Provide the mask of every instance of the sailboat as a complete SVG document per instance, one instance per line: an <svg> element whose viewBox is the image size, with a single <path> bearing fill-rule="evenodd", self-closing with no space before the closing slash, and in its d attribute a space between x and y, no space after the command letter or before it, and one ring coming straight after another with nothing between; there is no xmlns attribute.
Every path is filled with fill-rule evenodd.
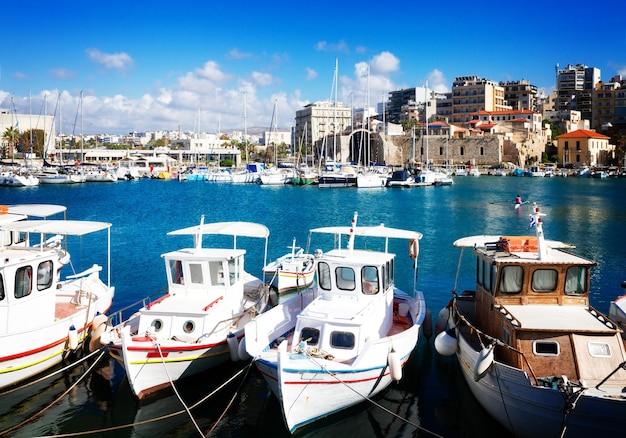
<svg viewBox="0 0 626 438"><path fill-rule="evenodd" d="M261 171L263 168L262 163L249 163L249 150L247 130L247 114L246 93L244 93L244 143L246 158L246 165L244 169L240 169L233 171L231 177L233 183L259 183Z"/></svg>
<svg viewBox="0 0 626 438"><path fill-rule="evenodd" d="M268 139L267 140L267 147L274 139L274 166L268 168L262 171L260 176L261 184L266 185L282 185L293 182L293 169L282 169L278 167L278 161L277 147L273 133L275 134L277 130L276 113L277 103L275 99L272 119L272 123Z"/></svg>
<svg viewBox="0 0 626 438"><path fill-rule="evenodd" d="M16 127L15 128L12 119L11 138L11 150L12 162L10 166L3 167L0 173L0 186L11 186L15 187L34 186L38 185L39 181L37 177L31 174L26 165L22 166L15 163L14 156L15 135ZM13 98L11 98L11 103L12 117L14 113L14 107ZM44 124L45 122L45 116L44 118Z"/></svg>
<svg viewBox="0 0 626 438"><path fill-rule="evenodd" d="M41 184L67 184L82 183L86 181L85 176L75 168L75 166L52 165L44 157L42 171L37 176ZM81 92L79 104L82 108L82 90ZM58 108L60 107L60 94L57 102ZM62 151L59 159L62 161ZM45 150L47 152L47 146Z"/></svg>
<svg viewBox="0 0 626 438"><path fill-rule="evenodd" d="M324 150L326 158L324 168L319 177L318 182L319 187L355 187L357 183L357 173L355 167L341 163L336 163L337 151L337 93L338 71L338 62L336 59L331 99L333 103L334 112L333 129L333 150L332 159L328 157L328 152L326 147ZM327 134L325 141L328 137Z"/></svg>

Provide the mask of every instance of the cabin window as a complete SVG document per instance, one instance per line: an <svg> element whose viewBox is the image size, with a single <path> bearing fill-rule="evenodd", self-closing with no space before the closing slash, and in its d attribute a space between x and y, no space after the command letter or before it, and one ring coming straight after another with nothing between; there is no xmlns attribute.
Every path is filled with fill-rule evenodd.
<svg viewBox="0 0 626 438"><path fill-rule="evenodd" d="M491 279L490 290L493 294L496 288L497 270L497 265L493 264L494 265L490 265L490 273Z"/></svg>
<svg viewBox="0 0 626 438"><path fill-rule="evenodd" d="M378 271L376 267L372 266L366 266L362 268L361 276L362 278L362 289L363 293L369 295L373 295L378 293L379 289Z"/></svg>
<svg viewBox="0 0 626 438"><path fill-rule="evenodd" d="M353 333L347 332L331 332L331 346L334 348L346 349L350 349L354 348L355 344L355 337Z"/></svg>
<svg viewBox="0 0 626 438"><path fill-rule="evenodd" d="M488 291L492 291L491 276L491 266L487 261L483 261L483 271L484 269L483 278L483 287Z"/></svg>
<svg viewBox="0 0 626 438"><path fill-rule="evenodd" d="M237 268L239 260L239 258L237 258L228 261L228 266L230 282L231 285L234 284L239 281L238 268Z"/></svg>
<svg viewBox="0 0 626 438"><path fill-rule="evenodd" d="M317 345L319 341L319 337L320 333L319 329L307 327L306 327L302 329L301 334L301 338L300 336L301 341L305 341L309 345Z"/></svg>
<svg viewBox="0 0 626 438"><path fill-rule="evenodd" d="M186 333L191 333L193 332L195 328L195 324L193 321L189 320L187 320L183 325L183 331Z"/></svg>
<svg viewBox="0 0 626 438"><path fill-rule="evenodd" d="M600 342L589 342L588 345L589 354L593 357L603 357L607 358L611 356L610 346L606 343Z"/></svg>
<svg viewBox="0 0 626 438"><path fill-rule="evenodd" d="M477 276L476 280L478 285L483 286L483 262L480 258L476 258L476 276Z"/></svg>
<svg viewBox="0 0 626 438"><path fill-rule="evenodd" d="M209 268L211 280L211 285L225 285L224 274L222 267L222 261L214 261L209 263Z"/></svg>
<svg viewBox="0 0 626 438"><path fill-rule="evenodd" d="M500 292L502 293L509 294L520 293L522 289L523 281L523 268L520 266L509 265L502 268L502 271L500 285Z"/></svg>
<svg viewBox="0 0 626 438"><path fill-rule="evenodd" d="M554 341L533 341L533 353L538 356L558 356L560 351L558 342Z"/></svg>
<svg viewBox="0 0 626 438"><path fill-rule="evenodd" d="M552 292L556 289L558 276L556 270L550 269L538 269L533 272L532 276L532 280L531 287L534 292Z"/></svg>
<svg viewBox="0 0 626 438"><path fill-rule="evenodd" d="M52 261L46 261L39 264L37 271L37 289L42 290L50 288L52 284L52 271L53 273L52 265Z"/></svg>
<svg viewBox="0 0 626 438"><path fill-rule="evenodd" d="M203 278L202 265L197 263L190 263L189 266L189 270L190 274L191 284L203 284Z"/></svg>
<svg viewBox="0 0 626 438"><path fill-rule="evenodd" d="M4 300L5 296L4 283L2 274L0 274L0 301Z"/></svg>
<svg viewBox="0 0 626 438"><path fill-rule="evenodd" d="M154 332L158 332L163 329L163 324L162 320L158 319L156 319L152 321L151 326L154 330Z"/></svg>
<svg viewBox="0 0 626 438"><path fill-rule="evenodd" d="M336 278L336 283L338 288L342 290L355 290L355 274L353 269L348 267L338 267L335 272Z"/></svg>
<svg viewBox="0 0 626 438"><path fill-rule="evenodd" d="M31 281L32 277L32 266L25 266L17 270L15 278L15 298L21 298L30 295L32 289L32 285Z"/></svg>
<svg viewBox="0 0 626 438"><path fill-rule="evenodd" d="M391 259L388 263L389 279L388 286L390 286L394 284L394 259Z"/></svg>
<svg viewBox="0 0 626 438"><path fill-rule="evenodd" d="M508 328L507 327L503 327L503 342L507 345L511 345L511 334Z"/></svg>
<svg viewBox="0 0 626 438"><path fill-rule="evenodd" d="M170 260L169 262L170 264L171 280L173 284L184 284L183 273L182 268L182 264L180 260Z"/></svg>
<svg viewBox="0 0 626 438"><path fill-rule="evenodd" d="M318 262L318 282L320 287L325 290L331 290L331 280L330 269L327 263L323 262Z"/></svg>
<svg viewBox="0 0 626 438"><path fill-rule="evenodd" d="M583 267L579 266L572 266L567 269L565 281L565 294L570 295L581 295L585 294L586 290L587 278L587 269Z"/></svg>

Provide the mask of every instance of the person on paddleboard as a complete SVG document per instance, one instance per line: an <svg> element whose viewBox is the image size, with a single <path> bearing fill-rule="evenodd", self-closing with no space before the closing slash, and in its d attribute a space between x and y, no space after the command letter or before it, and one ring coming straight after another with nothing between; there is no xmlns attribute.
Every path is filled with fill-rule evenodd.
<svg viewBox="0 0 626 438"><path fill-rule="evenodd" d="M522 199L520 195L518 194L515 199L515 204L520 205L522 204Z"/></svg>

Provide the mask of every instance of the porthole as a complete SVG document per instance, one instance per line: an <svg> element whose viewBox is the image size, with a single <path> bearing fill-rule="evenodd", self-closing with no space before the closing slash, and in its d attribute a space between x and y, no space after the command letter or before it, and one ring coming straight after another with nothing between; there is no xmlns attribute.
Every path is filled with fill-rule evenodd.
<svg viewBox="0 0 626 438"><path fill-rule="evenodd" d="M194 331L195 327L195 325L193 321L189 320L183 324L183 329L185 333L190 333Z"/></svg>
<svg viewBox="0 0 626 438"><path fill-rule="evenodd" d="M159 332L163 327L163 323L162 320L158 319L152 320L151 327L153 327L155 332Z"/></svg>

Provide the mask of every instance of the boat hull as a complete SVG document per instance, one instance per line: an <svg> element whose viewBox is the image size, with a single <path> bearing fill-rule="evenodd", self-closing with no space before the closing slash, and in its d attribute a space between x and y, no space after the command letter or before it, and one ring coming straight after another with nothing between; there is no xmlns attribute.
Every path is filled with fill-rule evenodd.
<svg viewBox="0 0 626 438"><path fill-rule="evenodd" d="M459 344L457 356L463 376L473 395L493 418L518 437L536 437L540 430L542 436L588 437L593 436L620 436L626 429L626 397L602 397L602 391L592 388L587 389L581 394L574 392L569 399L572 404L568 404L566 395L556 387L538 386L532 384L527 373L496 361L482 378L476 381L474 377L474 371L480 352L471 347L460 333L456 333Z"/></svg>
<svg viewBox="0 0 626 438"><path fill-rule="evenodd" d="M394 328L388 336L368 342L353 362L343 363L309 353L290 351L286 340L282 341L277 348L267 349L256 356L255 364L281 405L285 423L288 429L293 432L322 418L367 400L387 388L393 382L389 353L393 350L398 365L404 367L417 343L421 326L426 314L426 306L422 296L415 300L403 294L395 301L409 304L408 316L402 317L394 316ZM295 325L295 316L281 327L286 335ZM251 332L247 337L247 344L255 336ZM250 327L256 331L263 332L263 327ZM280 308L277 312L284 316L285 310ZM255 348L249 348L250 353L256 352ZM405 328L398 331L398 325ZM274 338L274 343L282 338Z"/></svg>
<svg viewBox="0 0 626 438"><path fill-rule="evenodd" d="M167 341L158 342L151 338L144 336L131 336L128 325L121 338L121 342L108 345L110 353L125 369L127 378L132 390L139 399L143 398L163 388L180 379L206 371L231 360L230 349L225 337L221 342L194 344L185 342ZM243 335L243 329L234 334L238 342Z"/></svg>
<svg viewBox="0 0 626 438"><path fill-rule="evenodd" d="M74 304L67 294L57 299L57 307L70 315L63 317L59 317L51 324L45 324L22 332L0 335L0 344L2 348L0 355L0 389L8 387L35 376L61 363L64 355L70 351L69 332L71 326L75 327L79 344L86 339L90 332L94 318L98 313L105 314L110 308L114 294L114 287L107 287L102 284L101 293L88 305ZM60 316L61 310L57 310L57 316ZM75 283L80 284L80 280Z"/></svg>

